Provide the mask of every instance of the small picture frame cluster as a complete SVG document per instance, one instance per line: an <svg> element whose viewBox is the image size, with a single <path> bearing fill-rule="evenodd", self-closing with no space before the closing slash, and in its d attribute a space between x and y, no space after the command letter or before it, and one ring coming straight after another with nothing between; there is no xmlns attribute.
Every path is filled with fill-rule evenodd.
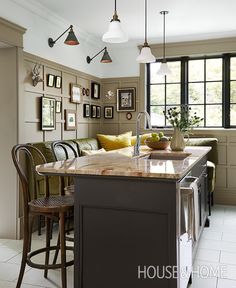
<svg viewBox="0 0 236 288"><path fill-rule="evenodd" d="M84 104L83 107L83 117L86 118L90 118L88 117L100 119L101 117L101 106L86 104Z"/></svg>
<svg viewBox="0 0 236 288"><path fill-rule="evenodd" d="M54 87L60 89L62 88L62 77L57 75L48 74L47 77L47 86L50 87Z"/></svg>
<svg viewBox="0 0 236 288"><path fill-rule="evenodd" d="M136 89L134 88L119 88L121 89L117 89L117 111L120 112L128 112L135 111L136 93Z"/></svg>

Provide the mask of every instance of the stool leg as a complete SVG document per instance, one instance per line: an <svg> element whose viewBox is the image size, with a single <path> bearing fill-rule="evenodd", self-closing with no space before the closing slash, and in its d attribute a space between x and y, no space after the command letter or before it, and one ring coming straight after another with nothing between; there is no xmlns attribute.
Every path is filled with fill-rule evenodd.
<svg viewBox="0 0 236 288"><path fill-rule="evenodd" d="M29 251L29 239L31 238L31 234L29 232L29 221L28 217L25 217L24 220L24 227L23 244L23 248L21 264L20 271L18 278L18 279L17 283L16 288L20 288L21 286L22 281L26 265L27 259L27 255Z"/></svg>
<svg viewBox="0 0 236 288"><path fill-rule="evenodd" d="M60 248L60 231L59 231L58 235L57 246L56 244L57 248L55 251L53 262L53 264L56 264L58 255Z"/></svg>
<svg viewBox="0 0 236 288"><path fill-rule="evenodd" d="M51 233L50 224L50 220L47 216L45 220L46 222L46 248L48 248L46 252L45 259L45 265L48 265L49 263L50 249L49 251L50 243L50 238L51 234L50 231ZM46 267L44 270L44 278L47 278L48 274L48 270Z"/></svg>
<svg viewBox="0 0 236 288"><path fill-rule="evenodd" d="M65 232L65 214L66 213L62 212L60 214L60 233L59 231L60 235L61 253L61 272L62 284L62 288L66 288L67 287L66 270L66 249Z"/></svg>

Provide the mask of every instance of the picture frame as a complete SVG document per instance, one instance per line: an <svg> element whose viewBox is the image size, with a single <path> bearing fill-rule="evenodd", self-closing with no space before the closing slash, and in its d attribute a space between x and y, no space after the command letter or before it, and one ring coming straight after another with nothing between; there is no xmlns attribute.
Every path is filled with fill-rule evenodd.
<svg viewBox="0 0 236 288"><path fill-rule="evenodd" d="M85 118L89 118L90 116L90 104L83 104L83 117Z"/></svg>
<svg viewBox="0 0 236 288"><path fill-rule="evenodd" d="M94 105L91 105L91 113L90 117L92 118L96 118L97 114L97 108L96 107L98 106Z"/></svg>
<svg viewBox="0 0 236 288"><path fill-rule="evenodd" d="M117 89L117 111L120 112L128 112L135 111L136 93L136 89L134 88L119 88L121 89Z"/></svg>
<svg viewBox="0 0 236 288"><path fill-rule="evenodd" d="M132 118L132 113L131 112L127 112L126 114L126 118L127 120L131 120Z"/></svg>
<svg viewBox="0 0 236 288"><path fill-rule="evenodd" d="M74 110L66 109L65 112L65 130L76 130L77 120L77 114L76 110Z"/></svg>
<svg viewBox="0 0 236 288"><path fill-rule="evenodd" d="M81 90L82 90L80 85L74 84L75 83L70 83L70 88L71 102L74 103L81 103L81 98L82 94Z"/></svg>
<svg viewBox="0 0 236 288"><path fill-rule="evenodd" d="M56 88L60 89L62 86L62 77L60 76L55 76L55 88Z"/></svg>
<svg viewBox="0 0 236 288"><path fill-rule="evenodd" d="M114 111L114 107L112 106L104 106L104 118L107 119L113 119Z"/></svg>
<svg viewBox="0 0 236 288"><path fill-rule="evenodd" d="M96 106L96 118L100 119L101 117L101 106Z"/></svg>
<svg viewBox="0 0 236 288"><path fill-rule="evenodd" d="M56 117L55 113L56 105L56 101L54 98L46 97L41 97L41 129L44 130L54 130L56 127Z"/></svg>
<svg viewBox="0 0 236 288"><path fill-rule="evenodd" d="M91 98L96 99L100 99L100 84L96 82L92 82L91 85Z"/></svg>
<svg viewBox="0 0 236 288"><path fill-rule="evenodd" d="M61 113L61 109L62 103L61 101L56 101L56 113Z"/></svg>
<svg viewBox="0 0 236 288"><path fill-rule="evenodd" d="M47 86L50 87L54 87L55 77L55 76L51 74L47 74Z"/></svg>

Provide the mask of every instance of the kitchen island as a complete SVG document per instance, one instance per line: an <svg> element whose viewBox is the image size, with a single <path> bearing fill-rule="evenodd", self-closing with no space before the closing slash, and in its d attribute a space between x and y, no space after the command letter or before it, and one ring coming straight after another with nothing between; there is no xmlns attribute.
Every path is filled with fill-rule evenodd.
<svg viewBox="0 0 236 288"><path fill-rule="evenodd" d="M42 165L37 167L39 173L50 175L70 175L75 176L75 268L74 287L78 288L131 288L148 288L157 287L186 288L191 274L192 256L193 247L197 248L197 240L194 244L183 232L181 218L182 214L181 205L181 184L188 175L195 176L198 180L199 214L194 216L199 218L199 237L206 221L207 183L206 163L207 155L211 148L207 147L187 147L184 152L174 152L166 150L153 151L143 146L139 157L132 157L132 151L131 147L104 154L81 157Z"/></svg>

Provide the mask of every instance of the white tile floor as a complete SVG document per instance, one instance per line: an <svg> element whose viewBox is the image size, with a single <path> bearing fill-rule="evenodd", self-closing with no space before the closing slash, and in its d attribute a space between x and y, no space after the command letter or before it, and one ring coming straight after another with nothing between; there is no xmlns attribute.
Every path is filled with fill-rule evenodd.
<svg viewBox="0 0 236 288"><path fill-rule="evenodd" d="M215 205L212 212L210 228L205 228L201 239L193 268L195 272L193 276L193 284L189 287L194 288L236 288L236 206L225 206ZM0 288L11 288L15 287L20 265L21 257L22 241L12 240L0 239ZM49 274L48 279L44 279L43 275L43 271L27 267L23 280L22 288L57 288L61 287L60 276L60 271L50 271ZM67 272L68 278L68 288L73 288L73 267L69 267ZM41 247L44 243L42 235L39 239L35 234L33 243L34 247ZM39 262L43 258L38 257Z"/></svg>

